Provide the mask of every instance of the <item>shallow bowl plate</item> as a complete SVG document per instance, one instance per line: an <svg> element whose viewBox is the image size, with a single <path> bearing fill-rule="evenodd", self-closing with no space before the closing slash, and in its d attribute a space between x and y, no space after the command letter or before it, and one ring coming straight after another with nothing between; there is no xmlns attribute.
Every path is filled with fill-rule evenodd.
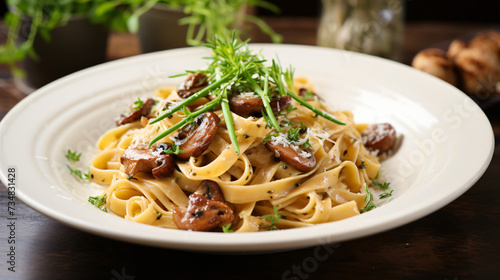
<svg viewBox="0 0 500 280"><path fill-rule="evenodd" d="M206 48L187 48L147 54L102 64L70 75L45 86L23 100L7 114L0 124L0 177L5 186L9 185L8 168L16 168L16 194L19 199L40 212L70 226L105 237L146 245L187 250L219 252L261 252L293 249L357 238L388 230L415 220L435 211L459 197L478 180L490 162L493 153L494 141L491 125L481 109L467 96L455 88L433 77L398 63L375 57L349 52L310 46L254 44L250 47L260 51L268 59L278 56L283 65L294 65L297 76L307 77L315 86L315 91L336 109L353 111L356 121L369 123L390 122L403 137L402 144L396 153L382 164L384 178L391 183L395 195L384 205L364 214L341 221L304 228L277 231L234 234L184 231L160 228L136 223L102 212L87 202L88 195L97 195L102 191L101 187L79 181L70 175L64 155L67 149L83 151L80 168L85 170L95 152L94 144L100 135L113 126L116 117L127 110L134 99L151 95L156 88L166 85L177 85L183 78L169 79L169 75L181 73L188 69L204 68L209 63L201 58L210 54Z"/></svg>

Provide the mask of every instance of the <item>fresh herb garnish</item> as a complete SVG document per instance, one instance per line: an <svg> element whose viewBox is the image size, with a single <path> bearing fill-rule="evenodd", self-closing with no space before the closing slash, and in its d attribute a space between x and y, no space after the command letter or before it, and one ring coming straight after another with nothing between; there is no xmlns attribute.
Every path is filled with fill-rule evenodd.
<svg viewBox="0 0 500 280"><path fill-rule="evenodd" d="M269 231L275 230L279 230L279 228L275 225L274 224L272 225L268 228L266 229Z"/></svg>
<svg viewBox="0 0 500 280"><path fill-rule="evenodd" d="M312 147L311 146L311 145L309 141L309 140L308 138L304 144L303 144L305 149Z"/></svg>
<svg viewBox="0 0 500 280"><path fill-rule="evenodd" d="M130 181L133 180L139 180L136 178L132 176L134 175L129 175L127 179Z"/></svg>
<svg viewBox="0 0 500 280"><path fill-rule="evenodd" d="M280 135L277 133L271 133L273 134L269 134L264 137L263 140L264 143L271 140L273 138L271 137L276 137Z"/></svg>
<svg viewBox="0 0 500 280"><path fill-rule="evenodd" d="M73 166L67 165L68 169L70 170L71 174L77 177L82 180L88 180L92 179L92 173L91 175L90 170L89 168L87 173L84 173L80 170L75 167L74 168L75 163L80 160L82 153L77 154L77 151L73 152L69 149L68 149L65 156L71 163Z"/></svg>
<svg viewBox="0 0 500 280"><path fill-rule="evenodd" d="M133 110L137 110L141 109L144 104L144 100L143 102L139 97L138 100L133 103Z"/></svg>
<svg viewBox="0 0 500 280"><path fill-rule="evenodd" d="M255 92L262 99L263 105L262 115L265 119L269 127L278 132L282 132L270 105L271 94L277 88L280 95L288 95L318 115L338 124L344 124L327 113L316 108L305 101L289 89L293 89L293 71L291 67L284 71L279 63L273 60L271 68L264 65L265 60L259 55L253 54L248 48L248 41L243 42L237 39L234 32L231 40L215 36L214 40L204 45L212 50L213 54L212 60L207 69L197 71L207 74L209 85L168 110L149 124L154 124L180 110L196 100L209 94L216 97L199 110L185 115L182 120L154 138L149 144L150 146L161 139L187 124L200 114L210 111L217 105L221 105L228 133L236 153L240 153L232 117L229 107L227 96L232 93L230 84L239 84L241 92Z"/></svg>
<svg viewBox="0 0 500 280"><path fill-rule="evenodd" d="M382 199L386 198L391 197L394 190L389 191L391 192L386 192L379 195L379 198Z"/></svg>
<svg viewBox="0 0 500 280"><path fill-rule="evenodd" d="M310 91L307 91L303 96L302 98L305 100L311 98L312 98L316 95L312 92Z"/></svg>
<svg viewBox="0 0 500 280"><path fill-rule="evenodd" d="M301 129L299 128L290 128L287 133L288 139L291 142L297 142L301 139L299 139L299 134Z"/></svg>
<svg viewBox="0 0 500 280"><path fill-rule="evenodd" d="M376 186L380 187L380 189L384 190L388 189L388 188L391 183L389 182L381 183L377 181L373 180L375 181L372 181L372 184Z"/></svg>
<svg viewBox="0 0 500 280"><path fill-rule="evenodd" d="M301 123L301 133L300 131L301 134L307 132L308 128L304 123Z"/></svg>
<svg viewBox="0 0 500 280"><path fill-rule="evenodd" d="M105 206L106 202L106 193L103 197L97 196L94 197L90 196L89 195L88 202L95 206L104 212L108 212Z"/></svg>
<svg viewBox="0 0 500 280"><path fill-rule="evenodd" d="M286 108L286 114L288 114L295 110L297 110L297 108L293 106L290 105L290 106Z"/></svg>
<svg viewBox="0 0 500 280"><path fill-rule="evenodd" d="M158 212L156 220L157 220L161 219L162 215L162 213Z"/></svg>
<svg viewBox="0 0 500 280"><path fill-rule="evenodd" d="M82 154L82 153L77 154L77 151L73 152L69 149L68 148L67 153L65 156L68 160L72 162L76 162L79 161Z"/></svg>
<svg viewBox="0 0 500 280"><path fill-rule="evenodd" d="M267 229L270 230L277 230L278 228L275 224L280 222L281 218L287 217L286 216L286 214L278 214L277 208L276 205L273 205L273 208L274 214L269 214L261 216L261 218L265 219L269 219L271 223L271 226Z"/></svg>
<svg viewBox="0 0 500 280"><path fill-rule="evenodd" d="M373 200L373 194L368 190L368 186L366 184L366 193L365 200L366 206L360 210L360 213L368 212L368 211L372 210L372 209L377 207Z"/></svg>
<svg viewBox="0 0 500 280"><path fill-rule="evenodd" d="M228 223L230 224L223 225L222 228L223 232L228 233L233 232L235 231L230 229L230 228L232 225L232 223Z"/></svg>
<svg viewBox="0 0 500 280"><path fill-rule="evenodd" d="M171 144L173 145L166 150L162 150L167 154L173 154L177 155L184 152L183 150L180 150L179 146L174 143Z"/></svg>
<svg viewBox="0 0 500 280"><path fill-rule="evenodd" d="M89 169L87 173L83 173L81 170L74 168L70 167L72 166L67 165L67 166L70 171L72 175L74 175L79 178L83 180L90 180L91 178L91 174Z"/></svg>

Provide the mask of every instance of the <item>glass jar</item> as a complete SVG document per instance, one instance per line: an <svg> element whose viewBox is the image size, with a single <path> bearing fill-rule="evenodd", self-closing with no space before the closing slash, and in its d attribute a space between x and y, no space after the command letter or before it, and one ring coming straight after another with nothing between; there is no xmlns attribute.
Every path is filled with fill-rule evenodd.
<svg viewBox="0 0 500 280"><path fill-rule="evenodd" d="M379 56L392 59L398 59L400 47L403 38L404 16L404 0L322 0L323 4L323 9L318 32L318 45L323 46L355 51Z"/></svg>

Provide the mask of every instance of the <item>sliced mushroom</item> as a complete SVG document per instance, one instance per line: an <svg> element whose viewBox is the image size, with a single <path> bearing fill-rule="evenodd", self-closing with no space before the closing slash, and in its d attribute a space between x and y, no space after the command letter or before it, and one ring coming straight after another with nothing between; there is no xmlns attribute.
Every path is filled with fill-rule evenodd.
<svg viewBox="0 0 500 280"><path fill-rule="evenodd" d="M282 143L275 143L272 141L267 141L265 144L266 148L275 154L275 156L284 162L290 165L299 171L303 172L307 172L311 170L315 167L316 163L316 159L311 149L310 148L303 150L291 143L284 144Z"/></svg>
<svg viewBox="0 0 500 280"><path fill-rule="evenodd" d="M177 154L177 157L182 160L188 160L192 156L196 157L201 155L208 147L212 141L216 133L220 120L216 114L212 112L207 112L195 118L194 124L189 124L176 134L174 138L182 153Z"/></svg>
<svg viewBox="0 0 500 280"><path fill-rule="evenodd" d="M386 123L382 123L380 124L374 124L367 127L362 133L362 140L366 147L374 151L378 151L379 153L383 153L389 150L394 146L396 138L396 132L394 128L390 124Z"/></svg>
<svg viewBox="0 0 500 280"><path fill-rule="evenodd" d="M308 95L310 96L309 98L317 97L322 100L321 97L320 97L315 93L311 91L306 88L300 88L298 91L298 95L302 97L305 97L309 91L310 92L312 93L312 96Z"/></svg>
<svg viewBox="0 0 500 280"><path fill-rule="evenodd" d="M259 97L252 97L237 95L231 95L229 99L229 104L232 111L239 115L246 117L250 116L259 115L264 107L262 99ZM274 113L277 113L288 108L291 103L291 97L287 95L274 98L270 100L270 104Z"/></svg>
<svg viewBox="0 0 500 280"><path fill-rule="evenodd" d="M155 102L152 98L148 98L147 100L139 109L135 110L127 116L122 115L120 119L116 121L117 126L123 125L124 124L133 122L139 120L140 118L144 116L144 117L148 116L151 111L152 106L156 103Z"/></svg>
<svg viewBox="0 0 500 280"><path fill-rule="evenodd" d="M224 199L219 187L215 182L206 180L201 183L197 191L189 196L189 205L187 208L177 207L174 208L173 218L175 223L179 229L199 231L209 231L221 226L231 223L234 219L234 212L224 201Z"/></svg>
<svg viewBox="0 0 500 280"><path fill-rule="evenodd" d="M166 150L170 147L168 143L159 143L156 148L142 149L131 149L133 148L126 149L124 154L120 160L125 168L125 173L132 176L142 172L151 172L155 178L162 178L170 176L174 170L175 164L173 156L164 152Z"/></svg>
<svg viewBox="0 0 500 280"><path fill-rule="evenodd" d="M195 194L198 194L206 197L209 199L224 202L224 198L220 188L216 182L208 180L203 180L200 184L198 188L195 192Z"/></svg>
<svg viewBox="0 0 500 280"><path fill-rule="evenodd" d="M208 86L208 82L207 77L204 73L198 72L193 74L192 73L188 75L185 81L178 87L177 91L178 95L182 98L186 98Z"/></svg>

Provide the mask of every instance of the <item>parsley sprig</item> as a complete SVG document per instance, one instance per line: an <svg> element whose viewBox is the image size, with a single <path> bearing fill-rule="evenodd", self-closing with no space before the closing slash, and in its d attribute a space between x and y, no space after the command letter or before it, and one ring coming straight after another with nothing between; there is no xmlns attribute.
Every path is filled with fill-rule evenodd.
<svg viewBox="0 0 500 280"><path fill-rule="evenodd" d="M278 214L277 208L276 205L273 205L273 214L269 214L261 216L261 218L265 219L269 219L271 223L271 226L266 230L278 230L278 227L275 225L280 222L281 218L287 217L286 216L286 214Z"/></svg>
<svg viewBox="0 0 500 280"><path fill-rule="evenodd" d="M222 227L223 232L228 233L233 232L235 231L230 229L232 225L232 223L228 223L230 224L224 225Z"/></svg>
<svg viewBox="0 0 500 280"><path fill-rule="evenodd" d="M73 152L69 149L68 149L66 154L65 157L71 162L75 162L79 161L82 154L82 153L77 154L77 151Z"/></svg>
<svg viewBox="0 0 500 280"><path fill-rule="evenodd" d="M72 168L71 166L67 165L68 169L70 170L71 174L81 179L82 180L89 180L91 179L90 168L87 173L84 173L80 170L76 168Z"/></svg>
<svg viewBox="0 0 500 280"><path fill-rule="evenodd" d="M379 198L382 199L386 198L391 197L394 190L389 191L391 192L385 192L379 195Z"/></svg>
<svg viewBox="0 0 500 280"><path fill-rule="evenodd" d="M67 165L66 165L70 171L72 175L73 175L82 180L90 180L91 176L90 169L88 169L87 173L84 173L80 170L75 167L75 163L79 161L82 154L83 153L77 153L77 151L72 152L70 149L68 149L65 156L72 165L73 166Z"/></svg>
<svg viewBox="0 0 500 280"><path fill-rule="evenodd" d="M183 150L180 150L179 146L174 143L171 144L173 145L166 150L162 150L167 154L173 154L177 155L184 152Z"/></svg>
<svg viewBox="0 0 500 280"><path fill-rule="evenodd" d="M374 180L373 182L372 180L372 184L376 186L380 187L380 189L384 190L388 189L389 185L391 184L390 182L386 182L382 183Z"/></svg>
<svg viewBox="0 0 500 280"><path fill-rule="evenodd" d="M368 186L366 184L366 193L365 200L366 206L360 210L360 214L361 213L367 212L377 207L375 203L374 204L373 194L368 190Z"/></svg>
<svg viewBox="0 0 500 280"><path fill-rule="evenodd" d="M89 196L88 201L89 202L93 205L95 206L104 212L108 212L105 206L106 202L106 193L103 197L97 196Z"/></svg>
<svg viewBox="0 0 500 280"><path fill-rule="evenodd" d="M290 142L298 142L300 141L299 137L300 131L301 133L301 128L296 128L290 127L287 133L287 137Z"/></svg>
<svg viewBox="0 0 500 280"><path fill-rule="evenodd" d="M141 109L144 104L144 100L143 102L139 97L138 100L136 100L133 104L133 110L137 110Z"/></svg>

